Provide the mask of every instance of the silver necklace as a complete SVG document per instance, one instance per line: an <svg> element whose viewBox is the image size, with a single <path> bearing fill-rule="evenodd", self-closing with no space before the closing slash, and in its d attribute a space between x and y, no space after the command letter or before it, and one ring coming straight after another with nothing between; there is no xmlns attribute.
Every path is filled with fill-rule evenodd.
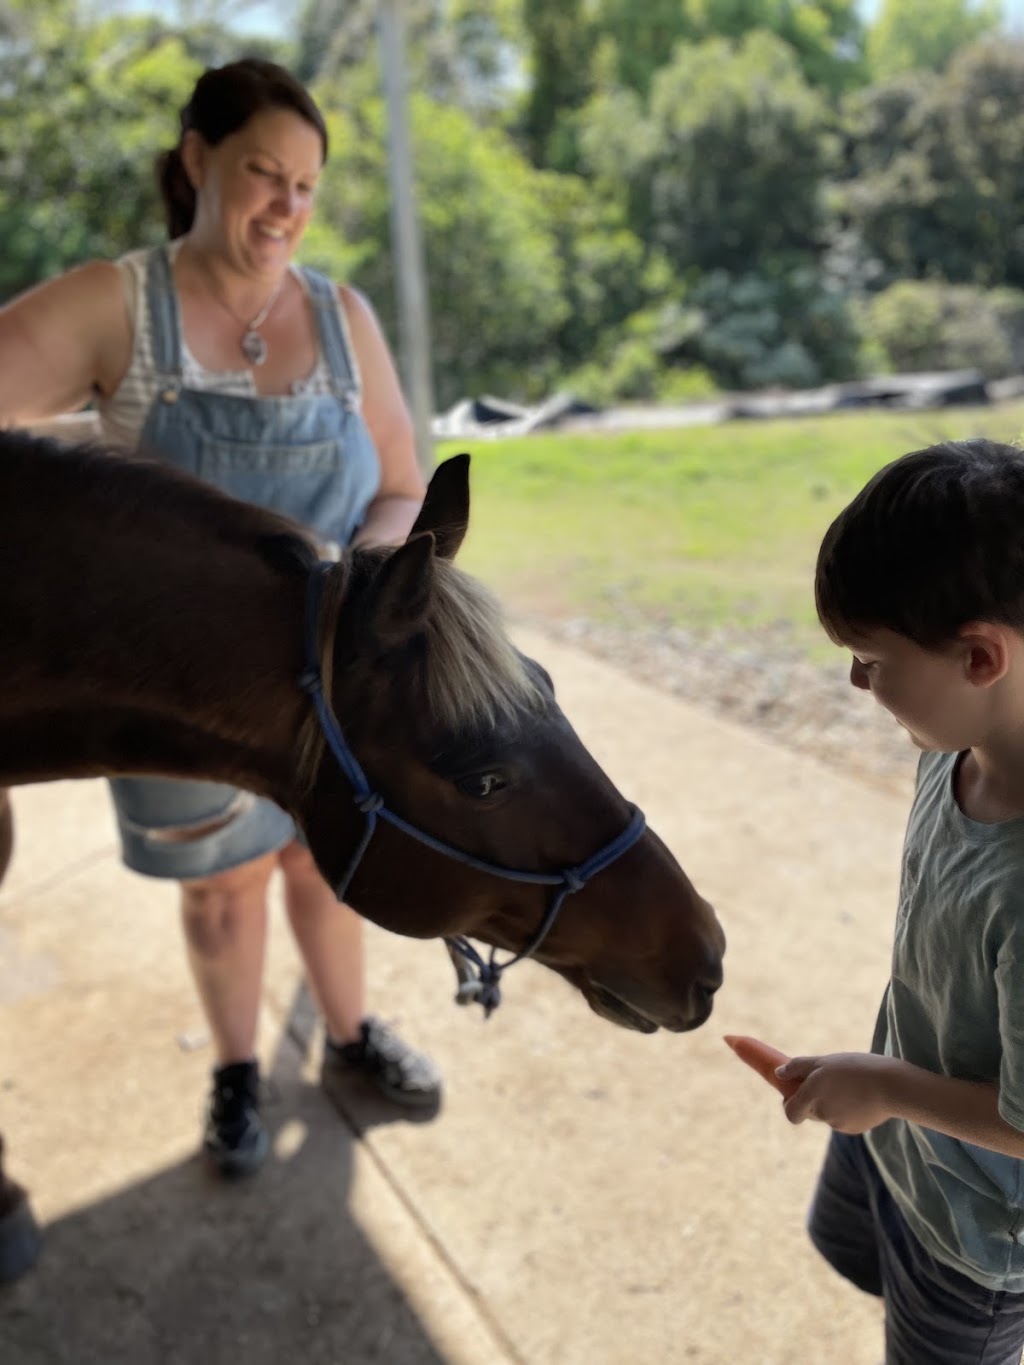
<svg viewBox="0 0 1024 1365"><path fill-rule="evenodd" d="M258 329L267 319L282 289L285 279L284 274L276 285L264 306L256 316L247 323L237 315L217 291L213 290L214 296L229 315L245 329L240 341L240 348L247 361L256 368L265 362L268 352L267 344Z"/></svg>

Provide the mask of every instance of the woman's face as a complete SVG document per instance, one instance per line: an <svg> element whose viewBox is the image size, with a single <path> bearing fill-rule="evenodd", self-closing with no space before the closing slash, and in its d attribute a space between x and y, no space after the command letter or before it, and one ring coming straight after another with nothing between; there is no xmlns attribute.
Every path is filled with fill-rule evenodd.
<svg viewBox="0 0 1024 1365"><path fill-rule="evenodd" d="M217 244L236 268L259 275L278 276L295 254L310 218L322 160L322 144L318 131L297 113L285 108L271 108L255 115L239 130L211 148L196 134L189 134L182 152L197 195L196 225L208 245Z"/></svg>

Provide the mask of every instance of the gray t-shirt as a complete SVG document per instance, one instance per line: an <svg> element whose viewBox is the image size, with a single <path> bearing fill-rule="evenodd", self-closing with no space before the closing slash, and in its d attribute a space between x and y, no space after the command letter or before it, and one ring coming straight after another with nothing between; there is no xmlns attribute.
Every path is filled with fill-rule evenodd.
<svg viewBox="0 0 1024 1365"><path fill-rule="evenodd" d="M921 758L904 847L891 979L879 1014L872 1050L954 1078L998 1084L1000 1114L1009 1124L1024 1131L1024 818L988 825L967 819L956 803L952 786L959 755L927 752ZM867 1142L885 1182L914 1232L932 1256L991 1289L1024 1292L1024 1163L902 1120L890 1120L868 1133Z"/></svg>

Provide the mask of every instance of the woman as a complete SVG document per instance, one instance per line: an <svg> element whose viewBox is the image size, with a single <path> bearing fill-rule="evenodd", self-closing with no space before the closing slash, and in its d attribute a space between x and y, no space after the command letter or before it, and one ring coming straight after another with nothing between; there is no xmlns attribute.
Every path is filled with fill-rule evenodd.
<svg viewBox="0 0 1024 1365"><path fill-rule="evenodd" d="M111 262L93 261L24 294L0 311L0 421L29 423L94 402L107 440L148 451L234 494L292 516L334 545L402 542L412 525L424 496L410 422L388 348L370 306L358 293L291 264L311 215L328 139L322 115L306 91L287 71L271 63L248 59L205 72L181 114L181 137L156 165L172 243ZM132 778L111 782L126 864L143 874L179 880L187 953L217 1053L203 1146L220 1172L237 1175L258 1170L269 1148L259 1112L259 1070L254 1056L266 934L268 881L276 867L283 873L286 910L326 1025L323 1080L361 1071L397 1104L436 1106L441 1086L433 1065L376 1019L364 1017L361 922L351 909L337 903L285 813L268 801L216 784Z"/></svg>

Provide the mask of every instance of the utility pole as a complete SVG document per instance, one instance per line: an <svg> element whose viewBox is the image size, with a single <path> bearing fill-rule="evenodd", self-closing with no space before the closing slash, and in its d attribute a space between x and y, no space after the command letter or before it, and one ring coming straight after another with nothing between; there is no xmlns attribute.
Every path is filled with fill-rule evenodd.
<svg viewBox="0 0 1024 1365"><path fill-rule="evenodd" d="M433 445L430 427L434 408L430 354L429 317L423 251L415 203L414 177L409 135L403 13L403 0L377 0L377 27L388 120L389 170L392 252L396 274L402 375L411 406L419 463L427 476L433 466Z"/></svg>

